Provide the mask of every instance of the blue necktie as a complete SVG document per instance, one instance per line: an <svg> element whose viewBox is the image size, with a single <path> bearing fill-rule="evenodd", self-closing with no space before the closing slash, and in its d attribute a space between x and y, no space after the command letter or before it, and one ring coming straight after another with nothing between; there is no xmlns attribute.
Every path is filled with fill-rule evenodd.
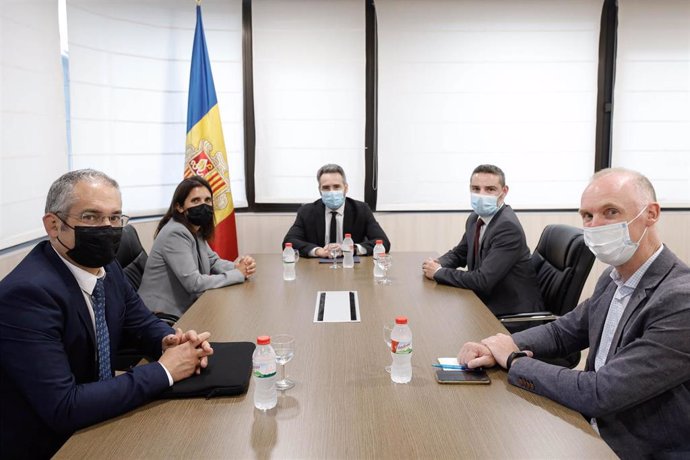
<svg viewBox="0 0 690 460"><path fill-rule="evenodd" d="M93 291L92 296L92 301L95 319L95 329L99 370L99 381L111 379L112 375L110 363L110 350L109 335L105 315L105 295L103 278L99 278Z"/></svg>

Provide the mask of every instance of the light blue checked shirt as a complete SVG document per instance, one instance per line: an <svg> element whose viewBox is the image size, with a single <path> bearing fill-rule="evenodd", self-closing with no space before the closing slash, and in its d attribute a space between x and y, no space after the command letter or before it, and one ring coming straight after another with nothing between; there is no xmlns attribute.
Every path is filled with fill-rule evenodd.
<svg viewBox="0 0 690 460"><path fill-rule="evenodd" d="M663 243L658 250L627 280L623 281L620 275L615 268L611 271L610 276L617 287L610 305L606 319L600 343L595 359L595 364L594 368L596 372L605 364L610 348L611 344L620 320L628 304L632 294L648 269L662 251L664 247Z"/></svg>
<svg viewBox="0 0 690 460"><path fill-rule="evenodd" d="M614 267L609 276L617 286L617 288L610 305L606 319L600 343L595 359L594 369L597 371L605 364L616 329L634 291L647 270L663 250L664 246L663 243L660 248L627 280L623 281L621 276ZM599 432L596 419L593 418L589 421L598 434Z"/></svg>

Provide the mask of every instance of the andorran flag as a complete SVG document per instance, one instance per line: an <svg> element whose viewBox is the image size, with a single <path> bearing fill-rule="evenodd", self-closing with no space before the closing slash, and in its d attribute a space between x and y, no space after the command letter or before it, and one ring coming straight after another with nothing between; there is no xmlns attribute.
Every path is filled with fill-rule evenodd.
<svg viewBox="0 0 690 460"><path fill-rule="evenodd" d="M209 182L212 188L216 223L215 234L211 245L221 258L234 261L238 256L237 237L234 208L231 191L227 157L218 105L202 23L201 7L197 4L196 11L197 18L191 65L188 106L184 177L201 176Z"/></svg>

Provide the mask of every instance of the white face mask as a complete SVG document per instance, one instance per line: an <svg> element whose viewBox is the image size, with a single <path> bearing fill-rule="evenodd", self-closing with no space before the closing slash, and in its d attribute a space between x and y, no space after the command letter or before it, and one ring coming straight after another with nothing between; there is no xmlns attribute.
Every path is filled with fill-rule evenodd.
<svg viewBox="0 0 690 460"><path fill-rule="evenodd" d="M584 228L584 241L594 255L602 262L617 267L627 262L634 254L638 248L640 242L647 232L647 227L638 241L634 243L630 238L628 225L637 219L647 209L646 205L635 218L628 222L623 222L602 226Z"/></svg>

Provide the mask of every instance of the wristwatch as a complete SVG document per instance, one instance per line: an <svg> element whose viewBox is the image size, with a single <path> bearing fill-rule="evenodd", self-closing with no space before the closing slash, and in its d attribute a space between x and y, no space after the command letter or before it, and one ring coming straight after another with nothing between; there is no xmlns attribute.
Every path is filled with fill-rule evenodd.
<svg viewBox="0 0 690 460"><path fill-rule="evenodd" d="M522 351L515 351L517 352L512 352L507 359L506 366L506 370L508 370L509 371L514 360L521 357L527 357L528 355L526 352Z"/></svg>

